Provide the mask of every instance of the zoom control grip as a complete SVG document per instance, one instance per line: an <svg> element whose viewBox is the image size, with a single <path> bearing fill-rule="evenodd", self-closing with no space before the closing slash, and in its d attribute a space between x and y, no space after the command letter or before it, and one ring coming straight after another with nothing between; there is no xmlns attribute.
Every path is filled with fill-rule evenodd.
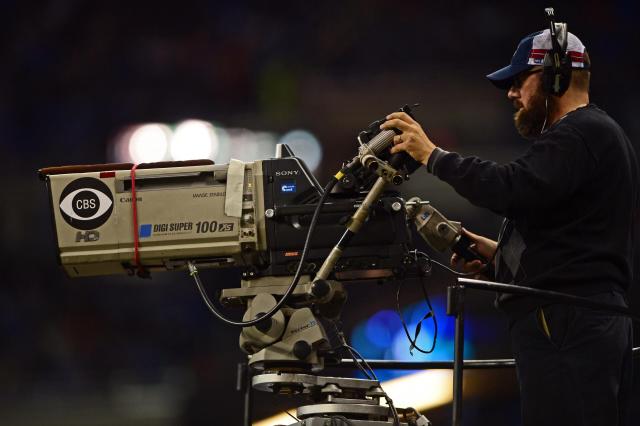
<svg viewBox="0 0 640 426"><path fill-rule="evenodd" d="M468 261L478 260L483 263L487 263L489 261L471 249L470 246L474 243L464 234L460 234L456 242L452 247L452 251L462 257Z"/></svg>
<svg viewBox="0 0 640 426"><path fill-rule="evenodd" d="M492 262L493 259L490 261L471 249L473 242L469 237L462 233L461 233L455 244L451 247L452 251L469 262L476 260L478 260L485 265L482 271L478 271L488 277L494 277L495 273Z"/></svg>
<svg viewBox="0 0 640 426"><path fill-rule="evenodd" d="M470 248L474 242L464 233L461 222L450 221L441 213L426 201L422 201L419 197L412 197L406 204L407 218L413 221L416 227L418 234L434 249L440 252L450 249L459 256L463 258L468 262L478 260L485 265L478 273L482 273L489 277L494 277L493 262L493 257L488 260Z"/></svg>

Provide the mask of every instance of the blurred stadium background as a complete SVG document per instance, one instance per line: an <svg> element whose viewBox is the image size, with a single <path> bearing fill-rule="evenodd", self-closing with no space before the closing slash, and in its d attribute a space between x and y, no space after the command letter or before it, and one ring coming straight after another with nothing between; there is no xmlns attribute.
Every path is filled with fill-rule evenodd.
<svg viewBox="0 0 640 426"><path fill-rule="evenodd" d="M57 266L45 187L35 174L43 166L189 158L206 155L221 164L234 157L247 161L271 156L276 142L289 142L323 182L357 151L355 136L370 123L405 104L421 103L415 114L435 142L443 148L505 162L527 149L512 127L510 103L483 76L507 63L521 37L544 26L543 9L549 2L449 2L401 1L288 2L186 1L170 3L146 1L5 1L0 4L0 175L3 197L0 207L2 278L0 282L0 423L10 425L240 425L242 416L242 396L235 391L236 364L244 359L237 345L237 330L221 325L210 316L186 274L158 274L151 280L116 277L69 280ZM555 11L586 44L593 62L592 101L608 111L640 147L637 57L639 5L632 0L563 2ZM349 338L367 357L412 359L394 308L394 286L352 288L343 321ZM465 425L517 425L520 419L515 371L474 371L467 374ZM492 306L492 295L471 293L468 311L468 356L476 358L510 357L506 321ZM419 172L402 190L408 196L417 195L432 202L449 217L462 220L469 229L495 236L500 219L469 204L431 176ZM437 273L427 282L441 326L437 351L429 359L451 359L451 323L444 314L444 291L452 277ZM296 405L296 401L257 393L253 409L256 420ZM424 311L418 286L406 284L402 299L403 313L410 323L420 320ZM209 271L205 276L212 292L239 280L236 271ZM446 396L426 413L435 426L449 424L450 406ZM426 378L413 393L441 391L449 382ZM432 336L428 322L420 339L427 347ZM632 305L640 309L640 289L631 293ZM635 376L635 397L640 402L640 380ZM384 372L385 379L399 376L395 372Z"/></svg>

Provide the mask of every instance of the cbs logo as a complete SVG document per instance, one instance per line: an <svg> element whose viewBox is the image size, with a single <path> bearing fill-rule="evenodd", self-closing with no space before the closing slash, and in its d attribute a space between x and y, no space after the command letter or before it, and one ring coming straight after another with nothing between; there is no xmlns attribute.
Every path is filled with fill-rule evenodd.
<svg viewBox="0 0 640 426"><path fill-rule="evenodd" d="M64 189L61 194L59 204L61 214L67 223L76 229L85 230L95 229L104 224L109 218L113 210L113 198L110 190L106 184L99 179L91 178L80 178L69 183Z"/></svg>

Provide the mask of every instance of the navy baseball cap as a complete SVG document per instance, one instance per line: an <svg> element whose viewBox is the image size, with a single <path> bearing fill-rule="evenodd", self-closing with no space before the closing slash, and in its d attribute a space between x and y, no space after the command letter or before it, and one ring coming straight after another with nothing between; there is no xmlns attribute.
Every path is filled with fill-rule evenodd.
<svg viewBox="0 0 640 426"><path fill-rule="evenodd" d="M514 77L520 73L534 67L543 65L545 55L548 51L552 50L552 46L549 29L547 29L530 34L521 40L511 60L511 63L505 67L487 75L487 78L497 87L505 90L510 88ZM579 39L571 33L568 33L567 48L566 53L570 56L572 63L572 68L586 68L584 60L585 47Z"/></svg>

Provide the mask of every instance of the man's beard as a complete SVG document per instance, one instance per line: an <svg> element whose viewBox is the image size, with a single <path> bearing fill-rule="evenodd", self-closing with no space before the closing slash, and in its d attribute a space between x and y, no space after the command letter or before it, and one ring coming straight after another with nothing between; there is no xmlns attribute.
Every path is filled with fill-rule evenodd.
<svg viewBox="0 0 640 426"><path fill-rule="evenodd" d="M532 139L538 137L543 129L546 120L552 106L552 102L551 98L546 106L546 97L543 93L540 86L529 100L529 106L525 109L518 101L514 102L514 106L519 109L514 114L514 123L517 130L521 136L528 139Z"/></svg>

